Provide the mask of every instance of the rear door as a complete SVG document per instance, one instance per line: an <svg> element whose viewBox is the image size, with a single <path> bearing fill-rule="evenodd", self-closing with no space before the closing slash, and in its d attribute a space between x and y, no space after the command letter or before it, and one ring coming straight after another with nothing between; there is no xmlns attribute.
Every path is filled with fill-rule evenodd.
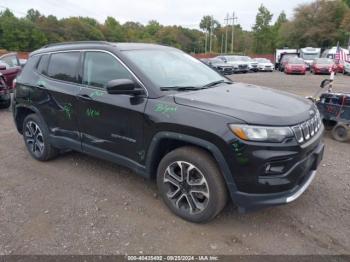
<svg viewBox="0 0 350 262"><path fill-rule="evenodd" d="M72 51L68 52L60 52L51 54L47 54L42 56L37 69L39 74L39 78L36 84L36 92L32 92L31 103L35 103L36 107L38 107L43 116L56 143L58 143L63 146L71 147L81 151L81 146L80 135L78 129L78 108L76 96L79 92L80 88L78 76L78 71L81 55L80 51Z"/></svg>
<svg viewBox="0 0 350 262"><path fill-rule="evenodd" d="M78 95L79 105L79 126L82 133L82 143L83 151L94 154L107 155L113 158L121 157L130 159L138 162L143 159L144 152L142 151L143 145L143 133L144 111L147 100L146 96L114 95L106 93L106 85L110 80L121 79L130 79L135 80L131 73L126 68L113 54L101 51L87 51L84 56L84 60L82 64L82 79L83 87Z"/></svg>

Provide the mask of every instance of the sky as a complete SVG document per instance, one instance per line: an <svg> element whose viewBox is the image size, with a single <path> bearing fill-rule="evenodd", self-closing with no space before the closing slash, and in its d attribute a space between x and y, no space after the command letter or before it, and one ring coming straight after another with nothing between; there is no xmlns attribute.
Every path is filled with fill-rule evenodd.
<svg viewBox="0 0 350 262"><path fill-rule="evenodd" d="M30 8L36 9L45 15L54 15L59 18L74 16L85 16L92 17L103 23L107 16L115 17L119 22L123 23L127 21L139 22L146 25L149 20L156 20L164 25L179 25L190 28L198 28L201 18L205 15L212 15L222 24L227 13L231 14L235 11L236 21L245 29L249 31L254 24L257 11L260 5L264 4L274 15L275 20L281 11L285 11L288 17L292 17L294 8L300 4L313 2L310 0L294 0L290 1L280 0L189 0L88 0L0 0L0 11L9 8L16 16L23 17Z"/></svg>

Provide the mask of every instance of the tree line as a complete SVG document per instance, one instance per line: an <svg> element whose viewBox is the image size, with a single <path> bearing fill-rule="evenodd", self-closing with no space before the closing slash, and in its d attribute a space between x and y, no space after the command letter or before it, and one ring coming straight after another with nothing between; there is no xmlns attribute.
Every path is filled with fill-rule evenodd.
<svg viewBox="0 0 350 262"><path fill-rule="evenodd" d="M187 52L202 53L209 49L209 31L211 36L211 50L216 53L225 52L226 37L228 33L228 50L231 51L231 40L232 26L221 25L219 21L208 15L203 17L199 24L199 29L190 29L180 26L165 26L154 20L149 21L146 25L130 21L122 24L113 17L107 17L103 24L90 17L72 17L59 19L52 15L45 16L38 11L33 9L28 10L25 17L16 17L8 8L0 13L0 48L15 51L32 51L46 44L67 41L100 40L115 42L139 42L158 43L177 47ZM346 46L350 37L350 0L336 0L332 1L322 0L317 0L311 3L299 5L294 11L293 19L288 20L286 15L283 11L272 24L273 15L265 6L261 5L256 16L256 20L252 30L244 30L239 23L234 25L233 52L238 53L273 53L275 49L284 47L297 48L309 46L328 48L335 45L339 41L342 45Z"/></svg>

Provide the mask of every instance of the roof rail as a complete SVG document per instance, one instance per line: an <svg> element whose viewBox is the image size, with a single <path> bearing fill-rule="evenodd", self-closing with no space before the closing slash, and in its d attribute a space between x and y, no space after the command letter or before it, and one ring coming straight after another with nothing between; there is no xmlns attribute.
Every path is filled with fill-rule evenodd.
<svg viewBox="0 0 350 262"><path fill-rule="evenodd" d="M72 42L68 42L54 43L45 45L41 48L46 48L55 46L66 45L83 44L101 44L110 45L112 44L106 41L70 41Z"/></svg>

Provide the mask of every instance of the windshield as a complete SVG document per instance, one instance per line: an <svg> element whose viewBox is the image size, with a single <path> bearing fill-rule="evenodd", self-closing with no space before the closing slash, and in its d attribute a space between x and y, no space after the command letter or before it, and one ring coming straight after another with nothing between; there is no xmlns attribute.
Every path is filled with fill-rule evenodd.
<svg viewBox="0 0 350 262"><path fill-rule="evenodd" d="M201 87L217 81L228 81L216 72L208 67L198 60L180 51L167 49L159 50L151 49L153 50L138 50L124 51L124 54L158 87L162 88L167 87Z"/></svg>
<svg viewBox="0 0 350 262"><path fill-rule="evenodd" d="M302 53L302 58L306 60L314 60L314 59L319 57L319 54L317 53Z"/></svg>
<svg viewBox="0 0 350 262"><path fill-rule="evenodd" d="M333 64L334 63L332 59L323 58L321 59L317 59L316 62L318 64Z"/></svg>
<svg viewBox="0 0 350 262"><path fill-rule="evenodd" d="M298 59L292 58L288 60L288 63L293 64L305 64L305 63L302 59Z"/></svg>
<svg viewBox="0 0 350 262"><path fill-rule="evenodd" d="M258 58L254 59L254 60L260 63L271 63L271 61L267 59L263 58Z"/></svg>
<svg viewBox="0 0 350 262"><path fill-rule="evenodd" d="M248 62L252 60L250 57L245 56L241 56L240 55L239 60L242 61Z"/></svg>

